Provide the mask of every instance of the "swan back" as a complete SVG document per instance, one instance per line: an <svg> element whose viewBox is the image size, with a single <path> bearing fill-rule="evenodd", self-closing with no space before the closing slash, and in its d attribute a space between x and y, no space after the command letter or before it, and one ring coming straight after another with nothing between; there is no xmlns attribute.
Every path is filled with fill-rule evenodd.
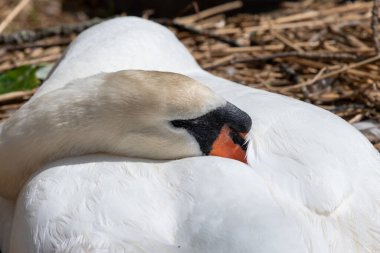
<svg viewBox="0 0 380 253"><path fill-rule="evenodd" d="M37 93L32 99L51 90L63 87L67 82L75 79L82 78L103 72L111 72L129 69L146 70L167 71L181 73L201 69L187 50L170 31L162 26L151 21L133 17L121 17L103 22L81 33L70 46L49 78L42 86ZM116 41L114 36L118 36Z"/></svg>

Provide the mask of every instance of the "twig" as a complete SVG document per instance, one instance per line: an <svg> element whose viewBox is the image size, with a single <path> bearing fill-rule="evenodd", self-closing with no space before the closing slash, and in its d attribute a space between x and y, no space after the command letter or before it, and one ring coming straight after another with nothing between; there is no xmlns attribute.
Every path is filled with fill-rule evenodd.
<svg viewBox="0 0 380 253"><path fill-rule="evenodd" d="M17 6L13 9L0 25L0 35L5 29L12 21L26 6L30 1L31 0L21 0Z"/></svg>
<svg viewBox="0 0 380 253"><path fill-rule="evenodd" d="M73 33L77 34L90 27L103 21L104 19L95 18L78 24L68 24L61 26L52 27L41 30L24 30L8 35L0 35L0 44L20 44L26 42L31 42L39 40L45 38L53 36L65 36L69 35Z"/></svg>
<svg viewBox="0 0 380 253"><path fill-rule="evenodd" d="M244 28L244 31L247 33L263 31L272 30L297 29L295 28L299 28L310 27L317 28L324 27L329 24L337 24L339 21L334 18L328 18L324 20L303 21L291 23L270 24L266 23L257 26L253 26ZM351 23L353 21L361 21L368 20L367 16L360 19L354 18L349 17L351 18L344 19L340 21L340 24L343 25L347 23Z"/></svg>
<svg viewBox="0 0 380 253"><path fill-rule="evenodd" d="M6 51L10 52L11 51L21 50L29 48L47 48L55 46L64 46L69 44L72 40L71 38L62 38L57 41L49 42L41 42L33 43L35 42L18 45L8 45L3 47Z"/></svg>
<svg viewBox="0 0 380 253"><path fill-rule="evenodd" d="M325 60L357 60L358 56L351 54L343 53L321 52L303 52L291 51L289 52L283 52L265 56L260 56L250 60L253 61L258 61L256 60L265 61L277 58L294 57L310 59Z"/></svg>
<svg viewBox="0 0 380 253"><path fill-rule="evenodd" d="M276 33L278 32L273 32L274 37L276 37L276 38L287 46L297 51L298 52L303 52L303 50L292 42L285 37L280 34Z"/></svg>
<svg viewBox="0 0 380 253"><path fill-rule="evenodd" d="M348 70L360 67L367 64L380 60L380 55L377 55L375 56L364 60L344 67L338 70L334 71L331 72L321 76L318 80L316 80L316 81L335 76Z"/></svg>
<svg viewBox="0 0 380 253"><path fill-rule="evenodd" d="M363 115L364 114L360 113L356 115L349 120L347 121L351 124L353 124L359 122L361 119L362 121Z"/></svg>
<svg viewBox="0 0 380 253"><path fill-rule="evenodd" d="M285 92L290 91L296 89L302 88L310 85L317 81L322 75L325 72L326 68L322 68L312 79L302 83L297 84L292 86L286 87L281 89L281 92Z"/></svg>
<svg viewBox="0 0 380 253"><path fill-rule="evenodd" d="M42 56L44 57L29 60L23 61L19 61L13 64L11 64L0 67L0 73L11 69L17 67L19 67L25 65L39 64L42 63L53 62L57 60L61 57L61 54L51 54L53 55Z"/></svg>
<svg viewBox="0 0 380 253"><path fill-rule="evenodd" d="M187 31L191 33L196 34L202 35L225 43L233 47L240 47L241 45L234 40L227 37L221 36L209 31L203 30L198 29L187 25L180 24L175 21L167 19L157 19L153 21L155 21L159 23L167 26L171 26L177 28L177 29Z"/></svg>
<svg viewBox="0 0 380 253"><path fill-rule="evenodd" d="M3 105L0 106L0 112L7 111L16 110L18 109L23 105L16 102L13 103L7 103Z"/></svg>
<svg viewBox="0 0 380 253"><path fill-rule="evenodd" d="M234 58L234 55L227 55L227 56L220 58L216 60L210 64L207 64L203 65L204 70L205 69L211 69L220 66L226 65L232 62Z"/></svg>
<svg viewBox="0 0 380 253"><path fill-rule="evenodd" d="M196 24L192 26L199 29L209 29L216 28L217 24L220 22L225 20L225 14L218 14L220 15L216 15L209 18L206 18L196 23ZM221 30L224 30L220 28L217 28L219 29L215 30L215 34L221 35L223 34L218 32Z"/></svg>
<svg viewBox="0 0 380 253"><path fill-rule="evenodd" d="M284 23L288 23L302 20L306 20L323 16L334 15L342 13L347 13L351 11L361 10L362 9L366 9L370 7L370 4L365 2L356 2L358 3L347 4L349 5L340 6L325 10L319 11L314 11L314 10L301 13L299 13L278 18L273 20L273 23L279 24Z"/></svg>
<svg viewBox="0 0 380 253"><path fill-rule="evenodd" d="M212 54L215 55L221 55L237 53L248 53L266 51L280 51L284 49L284 45L282 44L270 44L272 45L254 46L245 47L229 48L224 48L226 49L212 51Z"/></svg>
<svg viewBox="0 0 380 253"><path fill-rule="evenodd" d="M373 4L371 21L371 25L373 36L373 38L377 53L380 54L380 44L378 36L379 30L378 32L378 27L379 23L378 20L378 13L380 2L380 0L373 0Z"/></svg>
<svg viewBox="0 0 380 253"><path fill-rule="evenodd" d="M304 13L299 13L283 17L278 18L273 20L273 23L279 24L282 23L288 23L303 20L305 20L317 17L320 15L320 12L312 10L313 11L302 12Z"/></svg>
<svg viewBox="0 0 380 253"><path fill-rule="evenodd" d="M297 84L286 88L283 89L286 89L288 91L293 89L297 89L311 84L317 81L332 77L347 71L351 69L357 68L370 63L373 62L380 60L380 54L375 56L359 62L346 66L345 66L342 68L328 73L323 75L319 75L317 78L315 77L311 80L304 83Z"/></svg>
<svg viewBox="0 0 380 253"><path fill-rule="evenodd" d="M186 25L192 24L197 21L204 18L229 11L236 9L241 8L243 4L242 1L233 1L235 2L231 2L227 3L211 8L201 11L195 14L179 18L176 18L174 21L179 24Z"/></svg>
<svg viewBox="0 0 380 253"><path fill-rule="evenodd" d="M14 101L23 101L28 99L34 94L35 90L31 90L33 91L20 91L12 92L0 95L0 104L5 104Z"/></svg>
<svg viewBox="0 0 380 253"><path fill-rule="evenodd" d="M272 60L276 58L280 58L295 57L303 59L320 60L357 60L358 56L351 54L341 53L319 52L300 52L292 51L290 52L283 52L271 54L270 55L258 56L251 58L238 58L234 60L228 61L223 61L217 64L213 64L207 67L207 69L211 69L222 66L230 64L245 63L250 63L264 61L268 61ZM250 52L256 52L265 50L272 51L277 51L283 49L275 46L277 45L268 45L267 46L255 47L251 47L247 48L247 47L238 48L234 51L237 53ZM321 62L316 62L317 65L322 65L316 67L324 67L325 64L319 63ZM237 49L241 49L240 51Z"/></svg>
<svg viewBox="0 0 380 253"><path fill-rule="evenodd" d="M228 61L224 61L218 64L214 64L206 68L211 69L217 67L230 64L245 63L250 63L260 61L268 61L277 58L295 57L300 58L316 60L357 60L358 56L351 54L341 53L319 52L300 52L293 51L289 52L284 52L276 53L268 55L261 56L257 56L253 58L242 58L234 60ZM238 53L247 52L256 52L266 50L271 51L283 50L276 45L266 45L268 46L252 47L247 48L247 47L238 48L234 51ZM323 63L318 63L321 65Z"/></svg>

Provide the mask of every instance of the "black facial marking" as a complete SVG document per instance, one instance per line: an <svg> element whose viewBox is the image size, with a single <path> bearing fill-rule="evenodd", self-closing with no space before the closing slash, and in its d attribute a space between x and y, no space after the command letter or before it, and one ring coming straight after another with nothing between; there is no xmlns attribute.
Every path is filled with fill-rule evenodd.
<svg viewBox="0 0 380 253"><path fill-rule="evenodd" d="M238 133L246 133L250 130L252 123L251 119L249 115L232 104L228 102L225 106L216 109L200 117L194 119L180 120L173 120L171 122L174 127L183 128L187 130L197 140L204 155L208 155L210 152L213 144L217 138L223 126L226 125L231 129L230 136L234 143L242 147L243 150L246 150L247 146L244 139Z"/></svg>
<svg viewBox="0 0 380 253"><path fill-rule="evenodd" d="M236 132L235 131L231 131L230 134L230 136L234 143L238 145L245 151L247 150L247 143L243 137Z"/></svg>

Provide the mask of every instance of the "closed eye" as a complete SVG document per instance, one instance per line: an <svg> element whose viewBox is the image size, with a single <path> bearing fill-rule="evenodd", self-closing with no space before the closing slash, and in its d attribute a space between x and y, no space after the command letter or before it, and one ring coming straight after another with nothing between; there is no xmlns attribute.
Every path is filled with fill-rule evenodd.
<svg viewBox="0 0 380 253"><path fill-rule="evenodd" d="M185 128L188 124L189 123L185 120L174 120L170 122L172 126L179 128Z"/></svg>

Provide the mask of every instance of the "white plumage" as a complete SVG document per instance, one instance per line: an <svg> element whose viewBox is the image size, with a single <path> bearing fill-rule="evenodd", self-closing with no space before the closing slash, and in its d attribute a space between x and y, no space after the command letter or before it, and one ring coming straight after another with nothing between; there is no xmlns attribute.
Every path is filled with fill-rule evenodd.
<svg viewBox="0 0 380 253"><path fill-rule="evenodd" d="M4 200L0 201L1 238L5 252L10 248L12 252L238 252L282 253L299 252L380 252L380 156L368 141L354 128L335 115L311 105L286 97L242 86L214 76L200 69L191 56L169 30L152 22L136 18L118 18L98 25L81 34L71 46L54 72L32 99L38 99L40 95L61 87L70 81L99 73L128 69L158 70L176 72L189 76L201 82L248 113L253 120L248 153L249 166L237 161L215 157L198 157L172 161L139 160L122 157L95 155L65 159L49 164L27 184L18 199L14 214L10 244L6 238L10 232L3 220L9 220L12 215L13 205Z"/></svg>

